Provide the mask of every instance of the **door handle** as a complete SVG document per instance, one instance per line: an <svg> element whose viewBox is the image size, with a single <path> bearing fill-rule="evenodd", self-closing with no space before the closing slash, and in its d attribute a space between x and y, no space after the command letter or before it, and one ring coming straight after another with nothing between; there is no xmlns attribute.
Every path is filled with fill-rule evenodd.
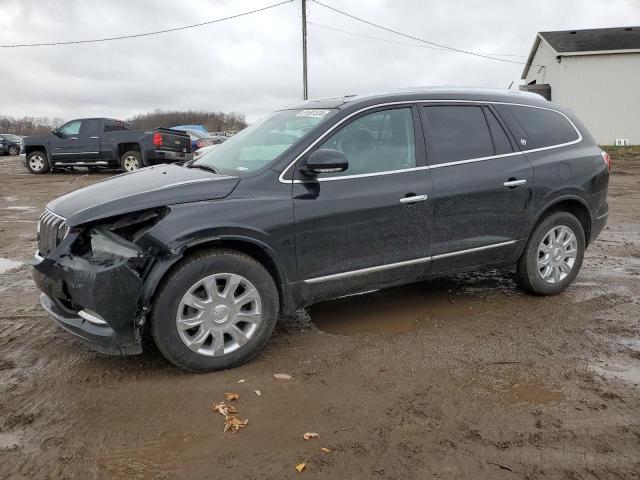
<svg viewBox="0 0 640 480"><path fill-rule="evenodd" d="M72 137L68 139L72 140L76 140L79 138L75 137Z"/></svg>
<svg viewBox="0 0 640 480"><path fill-rule="evenodd" d="M100 137L96 136L91 136L90 139L97 139Z"/></svg>
<svg viewBox="0 0 640 480"><path fill-rule="evenodd" d="M526 179L508 179L510 180L503 182L503 186L511 188L519 186L527 183Z"/></svg>
<svg viewBox="0 0 640 480"><path fill-rule="evenodd" d="M407 196L400 199L399 202L403 204L410 204L428 200L428 195L413 195L411 196Z"/></svg>

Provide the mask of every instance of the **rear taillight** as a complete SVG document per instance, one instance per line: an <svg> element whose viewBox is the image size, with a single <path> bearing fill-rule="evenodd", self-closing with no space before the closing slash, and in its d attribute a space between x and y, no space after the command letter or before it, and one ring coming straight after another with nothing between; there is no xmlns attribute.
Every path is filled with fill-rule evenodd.
<svg viewBox="0 0 640 480"><path fill-rule="evenodd" d="M161 133L154 133L153 136L153 144L156 146L160 146L163 144L162 135Z"/></svg>
<svg viewBox="0 0 640 480"><path fill-rule="evenodd" d="M605 151L603 151L601 152L602 158L606 166L609 173L611 172L611 158L609 154Z"/></svg>

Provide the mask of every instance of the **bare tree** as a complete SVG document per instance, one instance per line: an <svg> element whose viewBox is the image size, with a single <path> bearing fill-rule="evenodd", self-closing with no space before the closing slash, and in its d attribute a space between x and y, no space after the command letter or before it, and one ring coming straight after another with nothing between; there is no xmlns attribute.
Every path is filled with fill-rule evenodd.
<svg viewBox="0 0 640 480"><path fill-rule="evenodd" d="M243 114L235 112L228 113L220 112L192 111L166 111L156 110L153 112L137 115L129 120L137 129L149 129L157 127L170 127L187 124L203 125L209 131L239 131L247 126L246 120ZM11 133L24 136L41 135L49 133L52 129L61 126L64 122L62 118L32 117L15 118L0 115L0 133Z"/></svg>

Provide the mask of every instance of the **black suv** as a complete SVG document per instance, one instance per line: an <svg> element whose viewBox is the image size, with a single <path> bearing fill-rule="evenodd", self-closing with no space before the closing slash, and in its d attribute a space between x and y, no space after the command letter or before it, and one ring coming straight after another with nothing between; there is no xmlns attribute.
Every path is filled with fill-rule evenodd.
<svg viewBox="0 0 640 480"><path fill-rule="evenodd" d="M563 291L578 275L586 246L596 238L606 223L610 160L573 113L534 94L462 89L427 89L419 91L309 101L277 112L243 130L196 161L182 165L160 165L117 176L66 195L50 203L41 218L34 275L44 308L59 324L100 351L113 354L139 354L144 325L160 350L173 364L190 371L208 371L235 366L254 356L267 343L279 316L324 299L416 281L429 277L483 268L502 268L514 271L517 283L532 294L553 295Z"/></svg>

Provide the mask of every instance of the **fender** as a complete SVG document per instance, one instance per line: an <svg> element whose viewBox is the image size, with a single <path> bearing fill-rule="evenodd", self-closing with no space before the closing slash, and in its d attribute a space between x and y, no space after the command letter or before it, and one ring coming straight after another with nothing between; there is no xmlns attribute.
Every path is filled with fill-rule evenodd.
<svg viewBox="0 0 640 480"><path fill-rule="evenodd" d="M533 229L543 215L551 209L555 205L564 201L577 201L586 208L589 213L590 221L591 223L592 221L591 209L583 197L575 194L566 194L556 196L541 207L539 208L537 213L528 227L526 236L519 249L518 256L519 257L524 249ZM547 196L553 195L558 192L550 192Z"/></svg>
<svg viewBox="0 0 640 480"><path fill-rule="evenodd" d="M277 276L276 283L281 295L281 305L283 313L290 313L297 308L298 302L292 297L292 293L288 287L289 283L287 274L282 268L279 254L271 246L253 236L240 233L223 233L225 234L213 235L209 234L173 245L171 255L158 260L152 265L143 286L140 302L142 315L146 314L154 294L159 284L172 267L176 265L191 249L228 244L232 242L252 245L257 248L270 259L270 264L266 267L270 270L275 269Z"/></svg>

